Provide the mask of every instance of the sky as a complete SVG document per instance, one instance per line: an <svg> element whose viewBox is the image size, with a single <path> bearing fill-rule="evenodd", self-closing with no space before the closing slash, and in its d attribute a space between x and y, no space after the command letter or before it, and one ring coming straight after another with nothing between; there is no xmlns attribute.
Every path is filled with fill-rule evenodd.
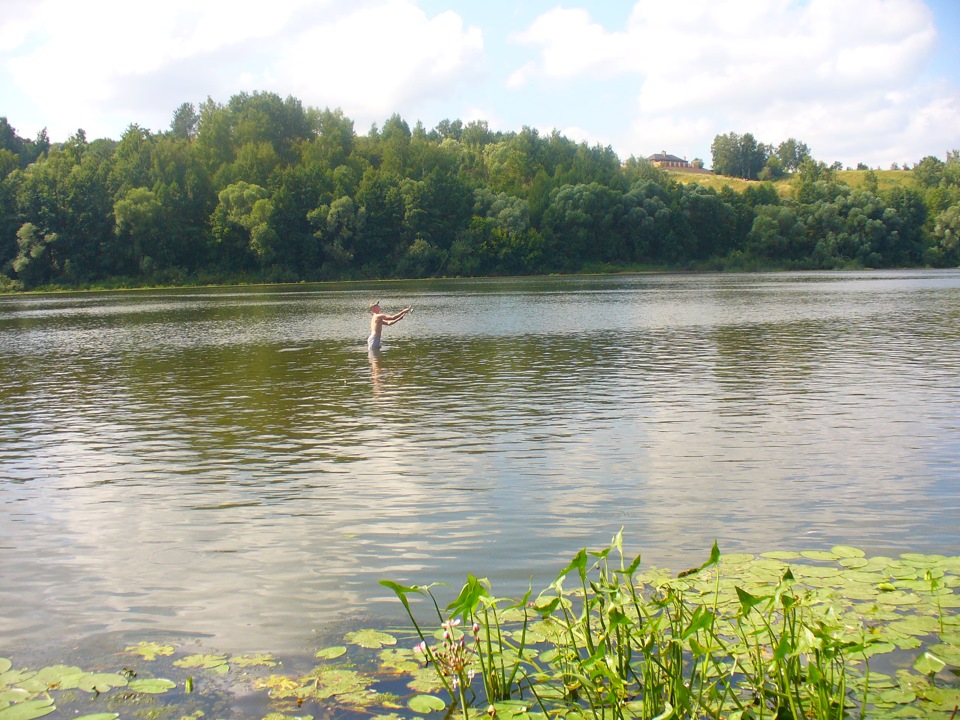
<svg viewBox="0 0 960 720"><path fill-rule="evenodd" d="M166 0L162 3L131 0L0 0L0 111L21 137L33 139L43 127L56 143L83 129L88 139L119 138L132 123L156 132L169 129L175 110L186 101L198 106L209 98L225 105L235 93L272 92L317 108L341 109L361 136L396 113L412 127L420 120L428 131L444 120L485 120L492 130L518 131L526 125L546 135L555 130L578 142L611 147L623 159L665 152L711 165L710 145L719 133L752 134L758 141L775 146L790 138L806 143L816 160L880 168L915 163L960 147L960 0L564 0L270 0Z"/></svg>

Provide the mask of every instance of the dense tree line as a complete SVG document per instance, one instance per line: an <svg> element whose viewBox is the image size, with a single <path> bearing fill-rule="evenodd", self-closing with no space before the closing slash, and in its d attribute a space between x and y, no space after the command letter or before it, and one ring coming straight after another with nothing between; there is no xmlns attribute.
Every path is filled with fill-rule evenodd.
<svg viewBox="0 0 960 720"><path fill-rule="evenodd" d="M837 180L836 171L812 159L807 146L792 139L773 149L746 135L718 136L714 143L714 168L737 176L797 174L793 196L781 199L772 183L756 184L743 193L678 183L642 159L620 160L609 147L592 146L525 127L518 132L492 132L485 122L444 121L431 131L394 116L360 136L342 111L304 107L299 100L266 93L236 95L227 103L182 104L174 113L169 130L156 133L131 124L119 140L88 140L82 129L62 143L50 143L44 131L34 142L22 139L3 117L0 125L0 290L108 282L169 283L246 278L278 281L548 273L619 267L811 268L957 265L960 224L960 161L955 150L943 161L929 156L913 167L918 189L853 189Z"/></svg>

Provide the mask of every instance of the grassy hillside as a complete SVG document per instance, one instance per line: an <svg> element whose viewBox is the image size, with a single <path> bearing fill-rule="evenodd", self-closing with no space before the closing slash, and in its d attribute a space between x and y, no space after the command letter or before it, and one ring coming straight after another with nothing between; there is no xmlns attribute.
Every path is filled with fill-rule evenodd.
<svg viewBox="0 0 960 720"><path fill-rule="evenodd" d="M745 180L738 178L718 175L671 170L667 172L671 178L683 184L695 183L718 190L727 185L737 192L741 192L751 185L759 185L758 181ZM877 179L879 190L883 191L898 185L904 185L908 187L915 187L916 182L911 170L874 170L873 172ZM868 171L858 170L837 171L837 179L856 189L865 186ZM790 177L775 182L774 185L782 198L791 195L794 178Z"/></svg>

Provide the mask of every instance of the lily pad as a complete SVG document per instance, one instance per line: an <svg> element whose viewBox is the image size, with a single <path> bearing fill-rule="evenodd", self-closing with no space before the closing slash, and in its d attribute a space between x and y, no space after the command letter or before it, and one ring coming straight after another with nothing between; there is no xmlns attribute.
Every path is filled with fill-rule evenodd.
<svg viewBox="0 0 960 720"><path fill-rule="evenodd" d="M916 693L905 691L899 688L892 689L883 691L879 696L879 701L884 703L905 704L912 702L916 699Z"/></svg>
<svg viewBox="0 0 960 720"><path fill-rule="evenodd" d="M407 687L416 692L423 693L427 693L440 690L442 686L434 667L423 667L415 670L410 673L411 681L407 683Z"/></svg>
<svg viewBox="0 0 960 720"><path fill-rule="evenodd" d="M396 645L397 641L395 637L383 632L372 630L362 630L348 633L344 637L345 642L369 649L379 649L385 645Z"/></svg>
<svg viewBox="0 0 960 720"><path fill-rule="evenodd" d="M301 696L303 689L302 684L287 676L274 674L266 678L262 678L255 681L255 686L262 689L268 689L268 693L271 698L278 699L284 699L297 697Z"/></svg>
<svg viewBox="0 0 960 720"><path fill-rule="evenodd" d="M382 670L400 673L407 673L420 667L420 663L414 659L412 651L401 649L382 649L379 654Z"/></svg>
<svg viewBox="0 0 960 720"><path fill-rule="evenodd" d="M9 670L3 673L0 673L0 687L8 687L20 684L36 675L36 671L24 670Z"/></svg>
<svg viewBox="0 0 960 720"><path fill-rule="evenodd" d="M103 693L117 687L124 687L128 685L128 680L123 675L112 673L90 673L81 679L77 686L81 690L92 693Z"/></svg>
<svg viewBox="0 0 960 720"><path fill-rule="evenodd" d="M852 569L861 568L866 566L870 563L866 558L858 557L841 557L837 563L846 568Z"/></svg>
<svg viewBox="0 0 960 720"><path fill-rule="evenodd" d="M22 702L31 698L33 694L26 689L18 687L0 691L0 709L7 707L9 705Z"/></svg>
<svg viewBox="0 0 960 720"><path fill-rule="evenodd" d="M446 703L441 699L435 696L429 695L416 695L408 701L408 706L415 712L425 714L435 711L443 711L446 707Z"/></svg>
<svg viewBox="0 0 960 720"><path fill-rule="evenodd" d="M781 560L794 560L800 558L800 554L792 551L769 551L761 554L761 557L770 559Z"/></svg>
<svg viewBox="0 0 960 720"><path fill-rule="evenodd" d="M836 561L839 557L832 552L821 550L806 550L800 552L800 557L813 560L830 561Z"/></svg>
<svg viewBox="0 0 960 720"><path fill-rule="evenodd" d="M834 554L838 558L865 558L865 552L859 548L843 545L836 545L831 548L830 552Z"/></svg>
<svg viewBox="0 0 960 720"><path fill-rule="evenodd" d="M960 667L960 647L948 644L938 644L930 647L929 650L936 655L937 658L941 659L946 663L954 667Z"/></svg>
<svg viewBox="0 0 960 720"><path fill-rule="evenodd" d="M133 680L129 684L129 688L134 691L147 694L162 694L176 687L177 684L167 679L159 678Z"/></svg>
<svg viewBox="0 0 960 720"><path fill-rule="evenodd" d="M117 720L120 714L107 712L108 713L99 713L83 715L74 719L75 720Z"/></svg>
<svg viewBox="0 0 960 720"><path fill-rule="evenodd" d="M346 647L342 646L334 646L332 647L324 648L316 653L317 658L330 660L331 659L335 659L344 655L347 651Z"/></svg>
<svg viewBox="0 0 960 720"><path fill-rule="evenodd" d="M274 667L278 664L271 654L267 653L252 655L233 656L229 658L228 663L239 668L247 668L260 666L265 667Z"/></svg>
<svg viewBox="0 0 960 720"><path fill-rule="evenodd" d="M174 654L174 648L169 645L163 645L153 642L141 642L135 646L128 646L125 651L140 655L145 661L153 661L159 656L168 656Z"/></svg>
<svg viewBox="0 0 960 720"><path fill-rule="evenodd" d="M79 682L85 674L79 667L62 665L55 665L43 668L30 678L20 682L20 686L35 692L40 692L53 689L72 689L77 687Z"/></svg>
<svg viewBox="0 0 960 720"><path fill-rule="evenodd" d="M794 574L799 578L822 578L835 577L839 576L842 572L840 568L833 566L798 565L793 568Z"/></svg>
<svg viewBox="0 0 960 720"><path fill-rule="evenodd" d="M908 593L897 590L890 592L884 592L878 596L878 602L889 605L904 606L917 604L921 602L921 598L913 593Z"/></svg>
<svg viewBox="0 0 960 720"><path fill-rule="evenodd" d="M49 714L57 710L51 697L42 699L30 700L10 706L0 710L0 720L33 720Z"/></svg>
<svg viewBox="0 0 960 720"><path fill-rule="evenodd" d="M925 652L915 661L913 666L916 671L926 675L932 675L938 673L946 667L946 663L943 660L929 652Z"/></svg>
<svg viewBox="0 0 960 720"><path fill-rule="evenodd" d="M226 655L194 654L175 661L173 665L186 669L194 668L213 669L228 665Z"/></svg>
<svg viewBox="0 0 960 720"><path fill-rule="evenodd" d="M320 673L317 677L317 687L316 698L321 699L326 699L336 696L361 692L372 684L373 680L355 671L349 670L331 670Z"/></svg>
<svg viewBox="0 0 960 720"><path fill-rule="evenodd" d="M0 657L0 674L7 672L12 666L12 661L6 658Z"/></svg>

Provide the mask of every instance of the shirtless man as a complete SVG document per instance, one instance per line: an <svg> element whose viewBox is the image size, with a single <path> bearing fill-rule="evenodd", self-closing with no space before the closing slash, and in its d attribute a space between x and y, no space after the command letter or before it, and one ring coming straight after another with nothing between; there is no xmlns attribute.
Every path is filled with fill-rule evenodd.
<svg viewBox="0 0 960 720"><path fill-rule="evenodd" d="M412 308L408 307L393 315L382 314L379 302L375 302L369 309L372 315L370 329L370 335L368 339L368 350L379 350L381 346L381 332L384 325L393 325L410 312Z"/></svg>

